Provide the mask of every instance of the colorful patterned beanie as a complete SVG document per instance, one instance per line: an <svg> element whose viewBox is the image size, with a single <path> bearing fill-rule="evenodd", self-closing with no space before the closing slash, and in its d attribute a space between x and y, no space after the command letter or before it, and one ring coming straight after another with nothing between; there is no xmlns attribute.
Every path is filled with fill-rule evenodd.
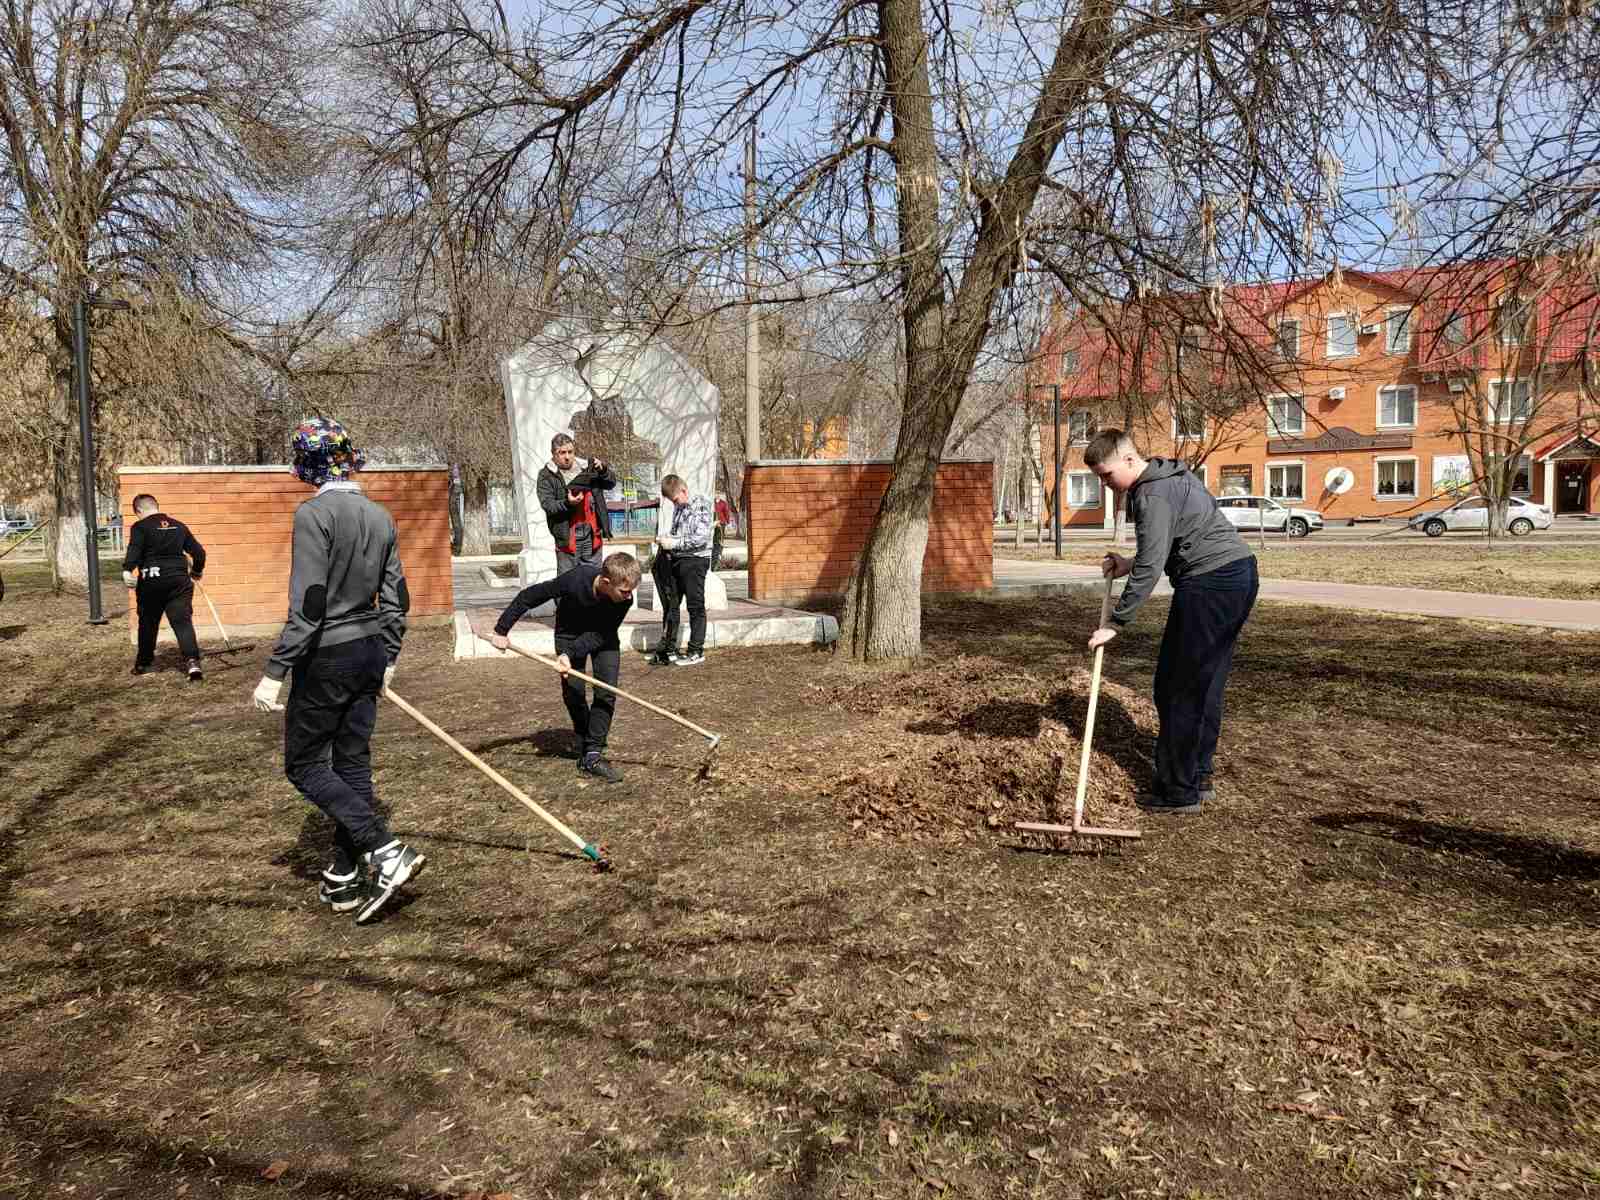
<svg viewBox="0 0 1600 1200"><path fill-rule="evenodd" d="M292 437L292 473L303 482L318 487L332 480L343 480L366 465L365 454L354 449L348 434L339 423L325 418L310 418L299 425Z"/></svg>

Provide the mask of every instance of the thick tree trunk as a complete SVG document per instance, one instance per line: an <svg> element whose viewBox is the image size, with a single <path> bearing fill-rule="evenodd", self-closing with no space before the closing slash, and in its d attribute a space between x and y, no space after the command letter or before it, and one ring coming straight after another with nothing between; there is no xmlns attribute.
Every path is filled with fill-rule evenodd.
<svg viewBox="0 0 1600 1200"><path fill-rule="evenodd" d="M489 515L489 489L487 481L470 472L464 472L463 479L464 514L461 552L463 556L483 556L491 553L491 533Z"/></svg>
<svg viewBox="0 0 1600 1200"><path fill-rule="evenodd" d="M52 523L50 552L53 587L58 589L64 585L87 587L88 571L84 517L81 511L80 486L75 473L69 473L66 464L58 463L53 475L54 519Z"/></svg>

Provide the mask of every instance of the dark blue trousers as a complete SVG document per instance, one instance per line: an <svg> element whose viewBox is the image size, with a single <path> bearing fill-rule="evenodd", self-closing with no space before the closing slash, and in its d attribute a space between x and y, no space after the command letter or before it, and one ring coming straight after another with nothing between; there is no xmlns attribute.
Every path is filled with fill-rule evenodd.
<svg viewBox="0 0 1600 1200"><path fill-rule="evenodd" d="M1155 791L1174 803L1197 801L1200 778L1211 775L1222 720L1224 688L1231 668L1235 645L1256 599L1260 583L1254 556L1178 582L1175 588L1155 673L1154 696L1160 723L1155 759Z"/></svg>

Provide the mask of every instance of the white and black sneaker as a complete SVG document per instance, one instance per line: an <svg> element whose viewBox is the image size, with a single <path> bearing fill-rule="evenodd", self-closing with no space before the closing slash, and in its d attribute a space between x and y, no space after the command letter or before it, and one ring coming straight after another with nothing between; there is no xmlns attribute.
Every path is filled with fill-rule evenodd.
<svg viewBox="0 0 1600 1200"><path fill-rule="evenodd" d="M674 656L672 665L682 667L704 664L705 659L703 652L693 650Z"/></svg>
<svg viewBox="0 0 1600 1200"><path fill-rule="evenodd" d="M603 759L599 751L591 751L583 756L578 763L578 771L612 784L620 782L623 777L621 772Z"/></svg>
<svg viewBox="0 0 1600 1200"><path fill-rule="evenodd" d="M203 679L203 673L200 659L191 659L187 660L186 669L189 681L193 683L201 682Z"/></svg>
<svg viewBox="0 0 1600 1200"><path fill-rule="evenodd" d="M363 878L358 868L344 874L337 873L330 868L322 872L318 893L319 901L330 905L334 912L343 913L359 906L365 898L366 891Z"/></svg>
<svg viewBox="0 0 1600 1200"><path fill-rule="evenodd" d="M356 923L363 924L375 918L387 902L402 885L418 876L426 863L426 856L395 839L379 849L365 855L364 859L369 872L363 899L356 913Z"/></svg>

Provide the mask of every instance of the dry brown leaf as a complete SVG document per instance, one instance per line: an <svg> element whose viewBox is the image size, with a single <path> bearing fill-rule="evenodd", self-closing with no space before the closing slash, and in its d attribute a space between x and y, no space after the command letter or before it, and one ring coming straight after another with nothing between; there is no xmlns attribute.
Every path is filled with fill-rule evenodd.
<svg viewBox="0 0 1600 1200"><path fill-rule="evenodd" d="M289 1169L290 1163L285 1160L276 1160L261 1171L260 1178L269 1181L276 1181Z"/></svg>

